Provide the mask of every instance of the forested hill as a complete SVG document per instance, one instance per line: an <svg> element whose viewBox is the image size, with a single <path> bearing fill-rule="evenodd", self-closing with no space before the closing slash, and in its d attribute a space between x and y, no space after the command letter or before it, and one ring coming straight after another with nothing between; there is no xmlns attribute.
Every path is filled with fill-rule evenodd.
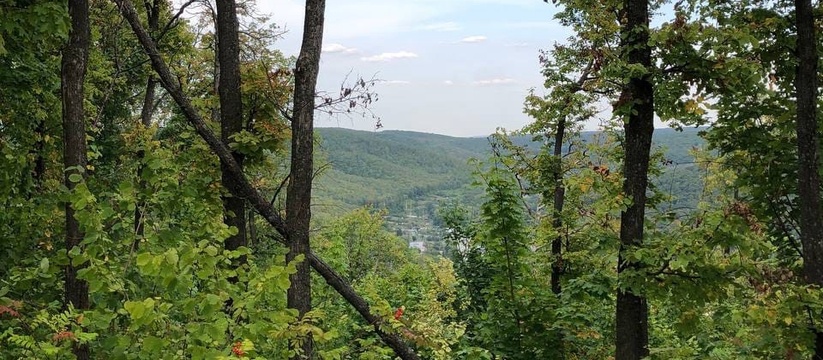
<svg viewBox="0 0 823 360"><path fill-rule="evenodd" d="M317 167L325 165L315 185L315 206L317 214L336 214L366 205L388 209L393 218L398 218L401 224L394 226L401 230L410 226L407 219L420 219L416 227L423 228L436 221L435 217L437 205L444 201L457 201L472 206L480 205L482 192L471 185L473 167L468 160L473 158L483 160L490 156L489 139L482 137L465 138L406 131L361 131L338 128L318 128L320 156ZM693 194L698 185L696 173L689 154L690 148L703 146L703 141L698 135L699 129L685 129L681 132L671 129L656 129L655 134L655 147L666 149L666 158L674 162L667 173L658 180L675 194ZM514 138L518 144L530 144L530 138ZM592 137L593 132L583 134L584 139Z"/></svg>
<svg viewBox="0 0 823 360"><path fill-rule="evenodd" d="M471 168L468 163L469 158L485 158L489 144L486 138L458 138L439 135L402 131L369 132L335 128L319 128L321 156L320 164L327 163L331 166L323 172L316 187L320 201L335 200L335 204L350 207L372 203L379 206L388 206L387 202L395 202L431 194L441 191L463 187L471 182Z"/></svg>

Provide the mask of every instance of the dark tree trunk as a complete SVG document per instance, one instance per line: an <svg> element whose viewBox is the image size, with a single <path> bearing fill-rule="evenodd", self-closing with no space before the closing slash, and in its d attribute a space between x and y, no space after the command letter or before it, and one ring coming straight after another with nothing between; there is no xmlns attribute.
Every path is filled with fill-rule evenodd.
<svg viewBox="0 0 823 360"><path fill-rule="evenodd" d="M553 154L555 163L554 166L553 180L555 185L553 193L553 202L552 225L555 230L559 231L563 224L562 219L562 214L565 198L565 188L563 184L562 159L562 149L565 133L565 119L559 119L555 136L555 140ZM563 237L558 234L551 244L551 251L553 260L552 264L551 283L551 288L553 293L558 296L561 294L561 277L563 269L562 252Z"/></svg>
<svg viewBox="0 0 823 360"><path fill-rule="evenodd" d="M136 236L131 249L137 250L140 241L144 234L146 203L143 197L143 191L148 187L143 177L144 168L142 161L145 156L144 150L139 150L136 155L139 163L137 171L138 183L138 200L135 207L134 218L134 230ZM150 127L153 113L154 101L156 82L150 74L147 82L143 106L141 112L141 123L144 128Z"/></svg>
<svg viewBox="0 0 823 360"><path fill-rule="evenodd" d="M142 26L130 0L114 0L124 17L129 23L137 38L148 55L162 85L177 104L185 117L203 139L237 179L237 187L229 190L236 196L247 199L258 214L283 237L283 243L290 243L289 233L281 216L273 207L251 184L243 174L242 170L234 160L228 148L215 135L183 92L179 84L160 55L153 41ZM396 355L404 360L418 360L419 358L411 348L396 334L383 331L380 327L384 320L372 313L368 304L342 277L313 253L309 253L307 258L312 268L320 274L330 286L336 290L372 326L374 330L388 346L392 348Z"/></svg>
<svg viewBox="0 0 823 360"><path fill-rule="evenodd" d="M563 236L559 233L563 225L562 214L565 198L565 187L563 183L562 154L562 147L565 135L565 129L566 123L565 119L559 119L555 136L555 140L553 154L555 163L553 177L554 182L553 201L552 225L558 234L551 244L552 263L551 282L551 289L553 293L559 299L562 293L561 278L563 271L563 259L562 254ZM563 332L558 330L555 339L558 359L565 359L565 348Z"/></svg>
<svg viewBox="0 0 823 360"><path fill-rule="evenodd" d="M240 132L243 128L240 70L239 22L237 17L235 0L216 0L217 35L218 41L217 48L218 64L220 77L218 89L220 104L221 137L224 144L228 147L232 136ZM224 211L224 221L228 226L236 228L239 232L225 240L225 248L230 251L246 245L245 199L229 194L223 197ZM228 189L236 188L236 178L222 160L221 163L222 184ZM243 155L237 152L232 152L233 158L242 171L243 165ZM238 264L245 262L243 257Z"/></svg>
<svg viewBox="0 0 823 360"><path fill-rule="evenodd" d="M553 202L552 225L554 229L559 230L563 226L562 215L565 199L565 187L563 183L563 177L562 148L565 140L567 123L565 116L558 119L556 132L554 138L554 144L553 155L554 159L553 180L555 186L553 192ZM551 281L551 287L554 294L559 296L562 292L561 279L563 268L562 252L563 236L559 235L552 241L551 250L553 259ZM573 94L582 90L592 71L594 62L593 59L583 70L579 78L573 86L571 93Z"/></svg>
<svg viewBox="0 0 823 360"><path fill-rule="evenodd" d="M633 202L621 215L620 248L618 262L618 278L628 270L638 270L642 265L625 259L625 252L642 245L643 240L648 173L654 116L653 87L647 75L631 78L627 87L623 91L618 106L622 107L621 112L625 111L624 128L625 132L624 155L624 179L623 191ZM616 311L616 360L638 360L648 356L648 307L645 297L635 289L621 287L618 291ZM623 55L629 64L639 64L648 69L651 67L651 49L648 44L649 36L649 5L647 0L624 0L623 22L621 32Z"/></svg>
<svg viewBox="0 0 823 360"><path fill-rule="evenodd" d="M144 168L141 162L145 156L144 150L138 150L137 157L140 164L137 171L138 182L138 200L135 207L134 220L134 230L136 236L132 247L133 251L137 249L144 234L146 204L143 198L143 192L147 185L143 178L143 174ZM152 73L148 76L141 113L141 124L145 129L151 126L155 103L155 93L157 82ZM144 3L146 8L149 25L149 31L154 32L159 31L159 20L160 4L161 0L146 1Z"/></svg>
<svg viewBox="0 0 823 360"><path fill-rule="evenodd" d="M250 248L254 248L257 244L257 229L255 223L255 214L253 209L249 209L249 211L247 214L247 219L248 223L247 225L248 233L247 244Z"/></svg>
<svg viewBox="0 0 823 360"><path fill-rule="evenodd" d="M292 141L290 173L290 179L287 190L286 209L286 220L290 243L287 261L291 261L301 254L305 259L297 266L297 272L290 277L291 285L288 291L288 306L298 310L301 317L311 309L311 293L310 262L308 258L310 254L310 243L311 197L313 170L313 123L315 107L314 103L323 35L325 0L307 0L306 5L303 38L295 72L294 111L291 127L292 131ZM302 354L292 359L308 359L312 357L313 344L310 334L302 345Z"/></svg>
<svg viewBox="0 0 823 360"><path fill-rule="evenodd" d="M69 0L68 8L71 24L68 43L64 49L62 56L61 77L64 156L64 166L68 169L65 173L65 184L70 191L75 188L76 183L70 180L71 175L78 174L84 177L87 163L86 152L84 99L84 83L87 65L90 36L89 5L87 0ZM90 308L88 286L86 282L77 278L78 267L73 266L70 260L65 269L65 302L82 311ZM66 250L79 246L84 237L79 223L75 218L75 212L70 203L65 203L66 237ZM75 345L73 351L77 359L89 359L89 349L87 345Z"/></svg>
<svg viewBox="0 0 823 360"><path fill-rule="evenodd" d="M141 124L145 127L151 126L155 103L154 100L155 98L156 80L150 75L147 81L144 100L143 105L141 111Z"/></svg>
<svg viewBox="0 0 823 360"><path fill-rule="evenodd" d="M798 64L795 85L796 89L797 109L798 183L798 197L800 212L800 235L803 248L804 265L803 270L806 283L823 287L823 211L821 211L819 165L819 142L817 118L818 72L818 57L812 4L810 0L795 0L796 15ZM815 353L812 359L823 359L823 332L818 328L813 330L815 334Z"/></svg>
<svg viewBox="0 0 823 360"><path fill-rule="evenodd" d="M37 139L33 149L29 152L35 157L33 169L31 173L33 182L34 192L39 192L42 188L46 170L45 145L46 128L45 124L45 120L40 120L35 129ZM33 196L30 192L28 196Z"/></svg>

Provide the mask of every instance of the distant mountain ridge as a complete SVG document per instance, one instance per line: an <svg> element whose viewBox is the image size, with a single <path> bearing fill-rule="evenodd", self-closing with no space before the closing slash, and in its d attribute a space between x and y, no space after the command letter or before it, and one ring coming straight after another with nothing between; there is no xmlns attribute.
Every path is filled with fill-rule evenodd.
<svg viewBox="0 0 823 360"><path fill-rule="evenodd" d="M444 135L406 131L363 131L340 128L318 128L320 158L318 164L329 163L330 167L319 176L316 182L316 202L320 212L339 212L370 204L380 208L388 208L393 214L419 206L407 202L428 202L449 197L464 198L477 198L481 191L472 187L472 168L467 161L472 158L487 159L491 153L488 139L479 137L453 137ZM690 149L704 146L704 141L697 135L701 129L687 128L682 131L671 129L655 129L655 147L667 147L666 157L677 163L691 162ZM514 140L519 144L531 143L530 137L520 137ZM584 140L591 137L595 132L583 133Z"/></svg>

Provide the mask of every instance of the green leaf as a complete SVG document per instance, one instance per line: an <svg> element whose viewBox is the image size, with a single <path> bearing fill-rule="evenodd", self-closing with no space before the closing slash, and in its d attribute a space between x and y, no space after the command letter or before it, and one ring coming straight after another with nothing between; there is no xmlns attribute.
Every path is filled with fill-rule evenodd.
<svg viewBox="0 0 823 360"><path fill-rule="evenodd" d="M83 176L77 173L71 173L68 178L70 182L77 183L81 181Z"/></svg>
<svg viewBox="0 0 823 360"><path fill-rule="evenodd" d="M136 263L139 267L143 267L150 263L153 257L150 253L142 253L138 255L136 259Z"/></svg>
<svg viewBox="0 0 823 360"><path fill-rule="evenodd" d="M74 255L72 256L71 261L72 266L76 267L81 265L88 261L88 260L85 255L81 253L79 251ZM76 247L75 247L75 249L80 249Z"/></svg>
<svg viewBox="0 0 823 360"><path fill-rule="evenodd" d="M141 318L145 315L146 308L142 302L126 301L123 308L127 311L132 319L137 320Z"/></svg>
<svg viewBox="0 0 823 360"><path fill-rule="evenodd" d="M218 254L218 250L215 246L211 245L210 245L203 250L210 256L215 256Z"/></svg>
<svg viewBox="0 0 823 360"><path fill-rule="evenodd" d="M39 267L42 272L48 272L50 265L49 259L45 257L41 259Z"/></svg>
<svg viewBox="0 0 823 360"><path fill-rule="evenodd" d="M165 257L166 261L169 265L176 266L179 260L179 257L176 249L170 249L165 253Z"/></svg>
<svg viewBox="0 0 823 360"><path fill-rule="evenodd" d="M163 349L166 343L166 341L160 338L152 336L147 336L143 341L143 350L144 350L150 353L156 353Z"/></svg>

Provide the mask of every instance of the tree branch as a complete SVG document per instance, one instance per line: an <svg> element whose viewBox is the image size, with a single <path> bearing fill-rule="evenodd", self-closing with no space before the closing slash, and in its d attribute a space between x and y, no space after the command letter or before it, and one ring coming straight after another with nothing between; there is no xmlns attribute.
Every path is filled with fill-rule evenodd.
<svg viewBox="0 0 823 360"><path fill-rule="evenodd" d="M180 9L178 11L167 23L162 30L158 36L157 34L157 41L166 35L165 34L178 24L178 20L182 15L185 12L186 8L195 3L198 0L189 0L181 5Z"/></svg>

